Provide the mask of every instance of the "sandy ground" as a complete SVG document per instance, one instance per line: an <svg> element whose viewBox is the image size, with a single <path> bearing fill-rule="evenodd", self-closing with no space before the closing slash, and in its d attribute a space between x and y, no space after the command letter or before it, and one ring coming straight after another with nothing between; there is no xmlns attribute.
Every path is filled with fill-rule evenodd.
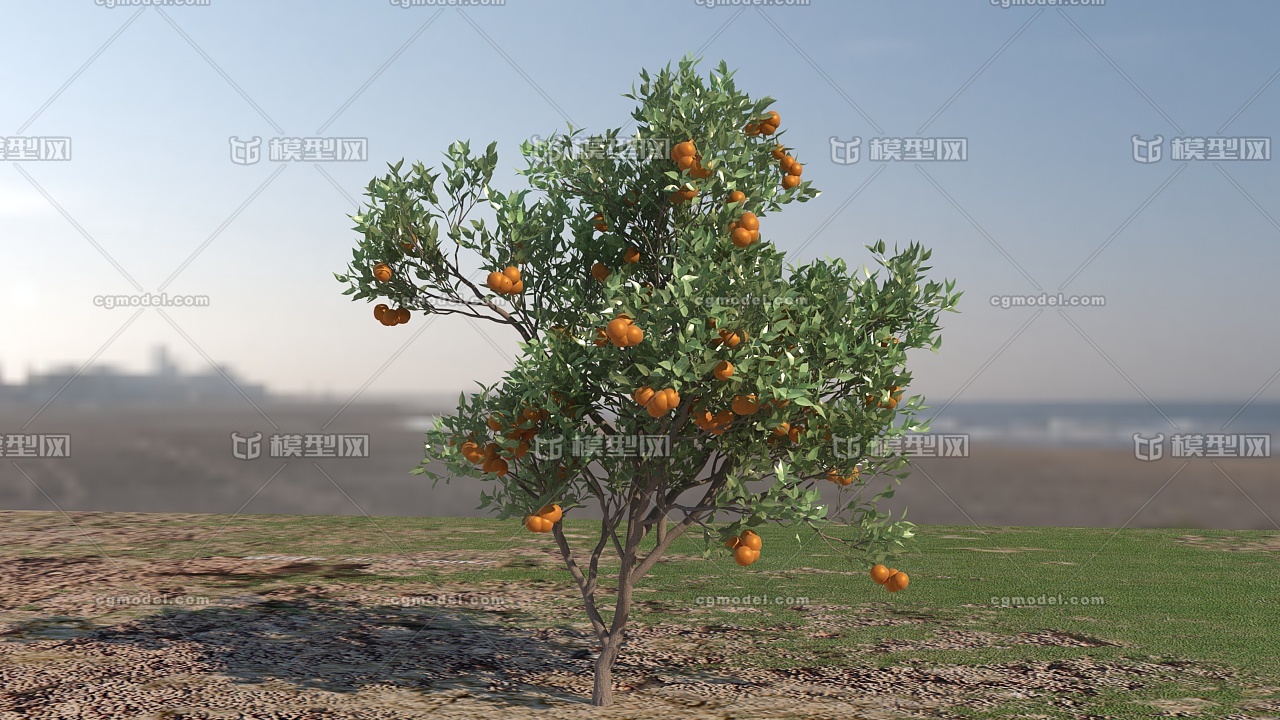
<svg viewBox="0 0 1280 720"><path fill-rule="evenodd" d="M431 481L407 472L421 461L422 434L404 423L412 411L385 406L263 406L264 413L275 426L251 407L229 410L87 413L59 409L55 404L24 429L34 410L0 412L1 432L68 433L72 435L72 458L0 460L0 509L137 511L154 512L476 516L483 483L469 479L432 488ZM884 506L897 514L908 507L910 520L924 524L943 524L1270 529L1280 528L1280 459L1162 460L1142 463L1125 450L1033 449L974 443L968 458L916 458L914 472ZM230 433L353 433L370 435L371 457L354 459L269 458L241 461L231 456Z"/></svg>

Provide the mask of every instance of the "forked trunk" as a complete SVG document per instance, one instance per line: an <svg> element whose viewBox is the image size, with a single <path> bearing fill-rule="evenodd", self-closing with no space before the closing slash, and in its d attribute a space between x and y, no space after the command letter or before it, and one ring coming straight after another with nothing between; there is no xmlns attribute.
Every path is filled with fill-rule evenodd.
<svg viewBox="0 0 1280 720"><path fill-rule="evenodd" d="M610 706L613 702L612 679L612 668L620 652L623 642L622 630L613 633L602 643L600 655L596 661L592 702L593 706Z"/></svg>

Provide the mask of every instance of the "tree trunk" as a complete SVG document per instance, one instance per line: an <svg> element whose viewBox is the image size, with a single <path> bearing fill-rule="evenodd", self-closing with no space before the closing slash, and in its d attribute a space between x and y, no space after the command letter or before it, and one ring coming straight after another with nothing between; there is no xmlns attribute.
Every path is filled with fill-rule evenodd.
<svg viewBox="0 0 1280 720"><path fill-rule="evenodd" d="M600 655L596 661L592 702L593 706L609 706L613 703L612 680L612 668L620 652L623 642L623 636L621 630L611 633L602 643Z"/></svg>

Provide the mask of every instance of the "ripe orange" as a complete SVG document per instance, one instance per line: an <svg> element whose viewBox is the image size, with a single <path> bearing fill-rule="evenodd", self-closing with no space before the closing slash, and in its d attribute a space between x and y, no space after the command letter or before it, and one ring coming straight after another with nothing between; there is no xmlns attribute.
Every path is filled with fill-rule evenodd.
<svg viewBox="0 0 1280 720"><path fill-rule="evenodd" d="M516 282L504 272L493 271L487 277L486 285L493 291L499 294L507 294L511 292Z"/></svg>
<svg viewBox="0 0 1280 720"><path fill-rule="evenodd" d="M889 570L884 564L876 564L871 568L870 573L871 578L877 583L883 585L888 579L890 575Z"/></svg>
<svg viewBox="0 0 1280 720"><path fill-rule="evenodd" d="M374 306L374 317L385 325L384 317L389 308L386 304L381 303Z"/></svg>
<svg viewBox="0 0 1280 720"><path fill-rule="evenodd" d="M760 551L752 549L740 543L734 550L734 561L741 566L749 566L758 560L760 556Z"/></svg>
<svg viewBox="0 0 1280 720"><path fill-rule="evenodd" d="M528 530L535 533L545 533L551 531L554 523L546 518L536 515L531 515L526 518L525 525Z"/></svg>
<svg viewBox="0 0 1280 720"><path fill-rule="evenodd" d="M693 142L688 140L678 143L672 148L671 155L673 160L683 156L694 156L696 153L696 148Z"/></svg>
<svg viewBox="0 0 1280 720"><path fill-rule="evenodd" d="M735 189L729 193L726 199L726 203L740 203L745 202L746 197L744 193Z"/></svg>
<svg viewBox="0 0 1280 720"><path fill-rule="evenodd" d="M625 263L632 264L638 263L640 259L640 253L638 248L630 247L624 252L623 259Z"/></svg>
<svg viewBox="0 0 1280 720"><path fill-rule="evenodd" d="M643 406L648 404L655 394L654 388L648 386L644 386L637 389L633 394L633 399L639 404Z"/></svg>
<svg viewBox="0 0 1280 720"><path fill-rule="evenodd" d="M731 405L732 411L739 415L748 415L753 414L758 411L760 406L756 397L753 393L752 395L740 395L735 397Z"/></svg>
<svg viewBox="0 0 1280 720"><path fill-rule="evenodd" d="M395 311L396 313L397 324L403 324L409 322L411 315L410 311L406 308L402 307ZM389 310L387 314L391 314Z"/></svg>
<svg viewBox="0 0 1280 720"><path fill-rule="evenodd" d="M770 110L766 115L768 116L760 123L774 126L775 128L780 126L780 116L778 112Z"/></svg>
<svg viewBox="0 0 1280 720"><path fill-rule="evenodd" d="M786 150L783 145L777 145L771 152L771 156L776 160L782 160L783 157L787 155Z"/></svg>
<svg viewBox="0 0 1280 720"><path fill-rule="evenodd" d="M606 232L608 228L602 214L596 213L593 218L593 224L596 230L602 232Z"/></svg>
<svg viewBox="0 0 1280 720"><path fill-rule="evenodd" d="M513 284L521 281L522 277L521 272L516 266L507 266L501 273L510 280Z"/></svg>
<svg viewBox="0 0 1280 720"><path fill-rule="evenodd" d="M759 229L759 221L757 216L753 213L749 211L745 211L741 215L738 221L739 227L744 228L750 231L755 231Z"/></svg>
<svg viewBox="0 0 1280 720"><path fill-rule="evenodd" d="M748 123L744 128L744 133L748 136L757 136L760 132L760 128L758 123Z"/></svg>
<svg viewBox="0 0 1280 720"><path fill-rule="evenodd" d="M758 534L750 530L744 530L740 536L740 545L747 547L759 553L762 548L762 540Z"/></svg>
<svg viewBox="0 0 1280 720"><path fill-rule="evenodd" d="M710 429L713 435L718 435L723 434L734 421L734 413L730 410L724 410L714 415Z"/></svg>
<svg viewBox="0 0 1280 720"><path fill-rule="evenodd" d="M732 231L731 236L731 240L734 245L739 248L745 248L752 244L753 240L753 232L740 226Z"/></svg>
<svg viewBox="0 0 1280 720"><path fill-rule="evenodd" d="M591 274L597 281L604 282L612 272L602 263L596 261L591 268Z"/></svg>
<svg viewBox="0 0 1280 720"><path fill-rule="evenodd" d="M627 330L632 324L628 319L618 317L608 322L606 326L605 331L610 340L619 345L621 344Z"/></svg>
<svg viewBox="0 0 1280 720"><path fill-rule="evenodd" d="M741 542L741 538L737 536L733 536L724 542L725 547L732 550L737 548Z"/></svg>
<svg viewBox="0 0 1280 720"><path fill-rule="evenodd" d="M726 330L721 330L719 334L722 341L731 349L736 348L741 343L742 337L739 333Z"/></svg>
<svg viewBox="0 0 1280 720"><path fill-rule="evenodd" d="M537 516L547 520L554 524L560 521L563 514L559 504L554 504L543 507L539 510Z"/></svg>
<svg viewBox="0 0 1280 720"><path fill-rule="evenodd" d="M784 189L790 189L794 188L800 184L800 178L794 175L787 174L782 179L781 184Z"/></svg>
<svg viewBox="0 0 1280 720"><path fill-rule="evenodd" d="M800 440L800 435L804 429L803 425L798 424L791 427L787 437L792 444L799 444Z"/></svg>
<svg viewBox="0 0 1280 720"><path fill-rule="evenodd" d="M386 282L390 280L393 274L389 265L385 263L377 263L373 269L373 274L376 280L380 282Z"/></svg>
<svg viewBox="0 0 1280 720"><path fill-rule="evenodd" d="M677 159L676 162L678 169L682 171L691 171L696 163L696 158L693 156L682 156Z"/></svg>
<svg viewBox="0 0 1280 720"><path fill-rule="evenodd" d="M785 172L796 162L795 158L787 154L779 161L779 165L781 169Z"/></svg>
<svg viewBox="0 0 1280 720"><path fill-rule="evenodd" d="M713 369L713 374L716 379L722 380L726 380L732 376L734 372L734 367L729 361L720 361Z"/></svg>
<svg viewBox="0 0 1280 720"><path fill-rule="evenodd" d="M772 433L774 437L780 439L780 438L789 436L790 430L790 424L784 420L782 423L773 429Z"/></svg>
<svg viewBox="0 0 1280 720"><path fill-rule="evenodd" d="M644 340L644 332L639 326L632 325L627 328L626 333L624 347L632 347L637 345Z"/></svg>
<svg viewBox="0 0 1280 720"><path fill-rule="evenodd" d="M597 328L595 337L593 343L597 346L602 346L608 343L610 340L605 329Z"/></svg>
<svg viewBox="0 0 1280 720"><path fill-rule="evenodd" d="M489 466L486 471L496 474L498 476L505 476L509 471L509 467L507 461L501 458L495 458L486 462L488 462Z"/></svg>
<svg viewBox="0 0 1280 720"><path fill-rule="evenodd" d="M897 592L907 588L909 581L909 576L903 572L897 572L889 576L885 583L885 587L891 592Z"/></svg>
<svg viewBox="0 0 1280 720"><path fill-rule="evenodd" d="M798 162L792 162L786 170L786 174L790 176L794 176L798 177L802 175L803 166Z"/></svg>

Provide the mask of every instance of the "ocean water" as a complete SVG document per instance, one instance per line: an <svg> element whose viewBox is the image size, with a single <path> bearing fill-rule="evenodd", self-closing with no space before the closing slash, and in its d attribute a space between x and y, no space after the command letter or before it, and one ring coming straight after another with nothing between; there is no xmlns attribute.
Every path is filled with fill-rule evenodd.
<svg viewBox="0 0 1280 720"><path fill-rule="evenodd" d="M1168 441L1173 435L1213 434L1242 435L1268 434L1274 437L1280 433L1280 403L1190 403L1184 402L1124 403L966 403L958 401L949 405L944 402L929 402L930 407L920 412L919 419L929 421L930 433L967 433L972 441L1028 446L1073 447L1133 447L1135 432L1147 438L1163 434Z"/></svg>
<svg viewBox="0 0 1280 720"><path fill-rule="evenodd" d="M930 432L936 434L968 434L971 441L1020 446L1133 448L1135 432L1149 439L1162 433L1168 442L1173 435L1198 434L1256 435L1280 436L1280 403L1175 403L1171 402L1139 403L988 403L929 401L929 407L919 413L919 420L929 420ZM405 427L425 431L434 421L434 416L415 416L405 418Z"/></svg>

